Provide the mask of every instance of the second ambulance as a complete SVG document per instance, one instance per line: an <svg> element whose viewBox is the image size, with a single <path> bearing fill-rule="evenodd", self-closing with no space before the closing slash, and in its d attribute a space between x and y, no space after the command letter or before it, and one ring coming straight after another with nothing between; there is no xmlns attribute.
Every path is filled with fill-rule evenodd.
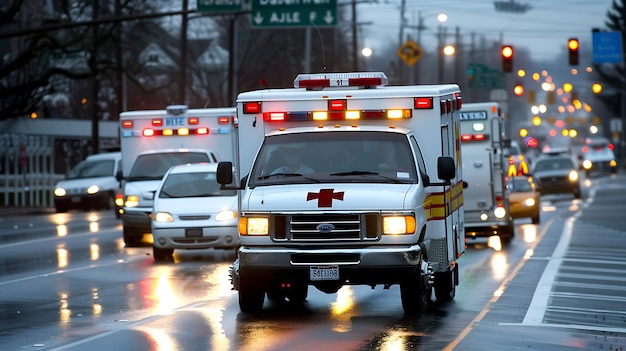
<svg viewBox="0 0 626 351"><path fill-rule="evenodd" d="M484 102L480 103L466 103L461 110L461 150L463 155L464 209L466 237L470 239L482 237L499 236L502 243L506 244L510 242L514 235L513 220L509 212L509 202L505 179L506 175L505 158L503 154L502 121L498 104L494 102Z"/></svg>
<svg viewBox="0 0 626 351"><path fill-rule="evenodd" d="M261 311L266 296L275 303L287 300L297 303L306 300L310 285L325 293L335 293L344 285L390 286L399 284L403 310L410 314L418 314L424 311L433 291L439 301L453 300L459 279L457 259L465 252L459 114L461 103L460 91L457 85L403 86L387 86L387 76L379 72L303 74L294 79L294 88L270 89L240 93L237 98L240 174L245 176L240 180L234 177L230 161L218 164L218 180L224 188L240 189L240 213L239 230L241 246L230 274L242 312Z"/></svg>
<svg viewBox="0 0 626 351"><path fill-rule="evenodd" d="M124 243L128 246L136 246L141 240L144 234L151 232L151 219L154 194L166 172L174 165L190 163L215 163L221 160L234 160L234 150L236 146L235 119L235 108L188 109L186 105L172 105L163 110L128 111L120 114L120 143L122 155L122 174L118 174L118 179L123 180L123 204L122 215Z"/></svg>

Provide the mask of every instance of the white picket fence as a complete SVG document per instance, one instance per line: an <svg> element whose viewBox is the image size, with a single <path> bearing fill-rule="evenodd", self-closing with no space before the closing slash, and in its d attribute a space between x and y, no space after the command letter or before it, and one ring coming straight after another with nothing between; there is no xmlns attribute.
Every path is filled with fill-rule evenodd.
<svg viewBox="0 0 626 351"><path fill-rule="evenodd" d="M31 207L53 207L53 188L59 180L63 179L64 174L54 174L54 140L50 136L15 134L0 134L0 193L2 206Z"/></svg>

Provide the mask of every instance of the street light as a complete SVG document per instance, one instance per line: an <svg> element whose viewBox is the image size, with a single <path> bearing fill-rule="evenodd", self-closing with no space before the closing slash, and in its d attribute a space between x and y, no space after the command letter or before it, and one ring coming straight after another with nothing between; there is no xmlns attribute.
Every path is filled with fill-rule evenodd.
<svg viewBox="0 0 626 351"><path fill-rule="evenodd" d="M448 18L447 14L443 13L437 14L437 21L439 22L438 29L438 44L437 48L438 54L438 83L442 83L443 79L443 55L444 57L443 48L443 42L445 34L445 28L441 25L446 22Z"/></svg>

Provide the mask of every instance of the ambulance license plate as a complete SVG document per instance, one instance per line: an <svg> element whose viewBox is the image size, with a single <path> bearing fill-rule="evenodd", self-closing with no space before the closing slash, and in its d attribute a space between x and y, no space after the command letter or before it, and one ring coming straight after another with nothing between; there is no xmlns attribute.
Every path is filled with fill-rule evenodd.
<svg viewBox="0 0 626 351"><path fill-rule="evenodd" d="M186 228L185 231L185 236L188 237L202 237L202 228Z"/></svg>
<svg viewBox="0 0 626 351"><path fill-rule="evenodd" d="M339 280L339 271L338 266L310 266L310 280L313 281L338 280Z"/></svg>

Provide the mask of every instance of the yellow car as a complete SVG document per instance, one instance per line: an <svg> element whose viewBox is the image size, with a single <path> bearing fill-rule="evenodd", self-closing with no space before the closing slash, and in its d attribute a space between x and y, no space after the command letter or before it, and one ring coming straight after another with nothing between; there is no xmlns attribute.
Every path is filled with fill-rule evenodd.
<svg viewBox="0 0 626 351"><path fill-rule="evenodd" d="M514 176L507 179L507 188L509 192L509 202L510 206L509 211L512 218L525 218L530 217L533 224L538 224L540 221L540 194L531 176Z"/></svg>

